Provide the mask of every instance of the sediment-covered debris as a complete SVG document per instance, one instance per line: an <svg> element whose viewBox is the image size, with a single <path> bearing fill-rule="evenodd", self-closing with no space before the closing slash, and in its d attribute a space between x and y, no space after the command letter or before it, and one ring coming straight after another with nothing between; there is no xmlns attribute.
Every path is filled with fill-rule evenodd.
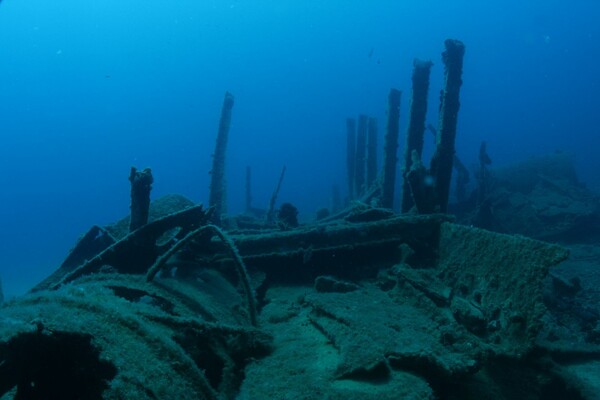
<svg viewBox="0 0 600 400"><path fill-rule="evenodd" d="M73 257L68 272L55 275L35 292L5 305L0 316L1 391L15 395L34 390L36 394L66 398L167 398L270 398L286 393L304 393L305 398L397 398L430 398L470 387L468 383L500 359L518 361L530 354L545 311L540 286L550 267L568 255L564 248L520 237L499 234L454 224L444 215L394 215L363 206L346 214L346 218L284 230L223 233L231 243L225 243L209 228L205 234L163 243L177 251L165 250L156 275L146 280L147 262L126 267L139 243L131 236L149 229L154 240L173 228L170 217L190 235L207 225L207 213L198 214L196 223L176 219L197 208L177 209L164 207L165 202L174 205L187 203L170 199L154 202L150 209L150 223L124 236L109 234L114 243L81 265L98 264L93 268L73 267ZM233 247L248 269L252 288L248 291L236 270ZM53 366L61 378L48 379L36 366L42 363ZM83 367L76 372L61 363L62 352ZM252 316L247 294L257 295L258 315ZM85 387L76 385L78 372L90 381ZM117 232L114 227L95 228L99 232ZM172 213L158 218L155 207ZM24 347L34 349L23 359Z"/></svg>
<svg viewBox="0 0 600 400"><path fill-rule="evenodd" d="M244 368L248 360L266 355L270 346L270 335L251 326L244 305L244 300L233 285L216 272L206 270L195 280L186 282L164 278L149 283L140 275L102 273L86 276L55 290L44 290L29 294L6 305L0 314L0 395L11 394L15 398L94 399L162 399L167 398L190 399L211 399L234 398L244 375Z"/></svg>
<svg viewBox="0 0 600 400"><path fill-rule="evenodd" d="M376 278L356 280L351 288L343 279L353 275L350 271L338 270L336 276L318 277L313 285L271 285L266 292L261 326L274 336L274 353L248 366L246 379L241 390L247 398L276 397L291 393L292 398L328 398L395 399L460 398L461 393L478 391L470 384L499 360L511 360L518 364L532 351L545 309L542 302L541 283L550 266L562 261L568 254L564 248L524 238L498 234L445 222L439 225L438 256L430 265L410 265L409 258L381 270ZM275 380L266 379L275 370L279 371ZM495 392L478 392L482 399ZM541 386L532 385L531 392L542 390Z"/></svg>

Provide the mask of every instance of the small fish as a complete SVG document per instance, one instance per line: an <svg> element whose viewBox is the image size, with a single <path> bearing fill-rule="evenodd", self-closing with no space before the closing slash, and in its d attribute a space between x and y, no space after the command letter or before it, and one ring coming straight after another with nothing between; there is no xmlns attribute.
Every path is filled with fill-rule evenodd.
<svg viewBox="0 0 600 400"><path fill-rule="evenodd" d="M374 48L372 47L369 52L368 54L368 58L371 58L372 57L374 52Z"/></svg>

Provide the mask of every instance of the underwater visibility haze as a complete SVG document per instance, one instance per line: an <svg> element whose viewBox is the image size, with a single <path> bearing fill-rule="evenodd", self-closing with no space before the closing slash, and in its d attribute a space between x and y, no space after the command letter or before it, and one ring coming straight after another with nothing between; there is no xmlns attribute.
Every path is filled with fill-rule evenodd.
<svg viewBox="0 0 600 400"><path fill-rule="evenodd" d="M558 1L252 0L103 1L67 0L0 0L0 314L0 398L97 399L391 399L597 399L600 392L600 164L600 45L600 3L589 0Z"/></svg>
<svg viewBox="0 0 600 400"><path fill-rule="evenodd" d="M283 164L288 168L279 199L295 203L302 218L310 219L318 208L328 206L331 184L344 186L345 118L363 113L377 117L383 133L387 91L393 87L403 91L401 110L401 136L406 126L413 57L433 61L428 123L437 124L437 100L443 77L441 54L445 38L460 39L466 46L457 143L458 154L469 166L476 163L479 144L484 139L496 166L556 150L574 152L582 181L599 188L597 147L600 50L597 45L600 29L597 23L600 5L592 1L449 1L219 1L78 1L4 0L0 8L0 79L2 223L0 246L0 273L8 296L21 293L56 267L80 234L93 224L112 222L128 213L128 167L152 167L155 177L153 199L165 193L181 193L198 202L207 202L210 165L223 93L228 90L236 96L227 159L228 204L230 213L242 212L245 166L253 166L254 204L266 206Z"/></svg>

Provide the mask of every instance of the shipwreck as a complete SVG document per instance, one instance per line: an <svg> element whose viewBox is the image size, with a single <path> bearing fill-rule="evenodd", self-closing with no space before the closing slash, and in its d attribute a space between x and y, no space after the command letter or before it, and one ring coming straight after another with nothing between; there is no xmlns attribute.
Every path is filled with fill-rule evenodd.
<svg viewBox="0 0 600 400"><path fill-rule="evenodd" d="M209 204L207 208L176 194L150 202L152 171L131 169L131 215L109 226L94 226L83 235L58 269L24 296L5 302L0 311L0 399L310 399L366 399L543 398L546 393L566 394L570 389L549 363L543 365L536 341L546 312L541 285L549 270L569 255L562 246L456 223L448 208L457 122L464 47L460 41L448 40L443 55L445 75L435 153L428 168L421 159L431 62L415 60L408 130L402 168L403 193L400 206L402 213L394 212L401 91L390 90L381 174L374 159L377 121L366 116L348 120L348 197L345 207L336 187L336 204L316 221L299 225L293 204L275 208L277 194L285 173L284 168L268 210L262 213L252 208L250 191L251 169L247 171L247 211L241 216L227 216L224 180L226 148L234 98L229 92L225 95L214 156ZM533 385L507 385L510 381L527 374L539 376Z"/></svg>

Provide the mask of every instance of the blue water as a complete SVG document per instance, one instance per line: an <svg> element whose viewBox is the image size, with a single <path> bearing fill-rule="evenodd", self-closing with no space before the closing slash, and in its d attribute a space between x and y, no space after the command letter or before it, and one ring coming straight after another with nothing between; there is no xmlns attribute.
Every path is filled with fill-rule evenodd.
<svg viewBox="0 0 600 400"><path fill-rule="evenodd" d="M363 113L379 118L381 144L387 94L391 87L402 89L401 133L406 125L413 57L433 60L428 121L437 125L438 98L443 78L441 55L445 38L461 39L466 47L457 140L458 154L468 166L476 161L480 141L488 141L488 151L496 166L559 149L575 153L581 179L591 187L600 187L600 111L600 23L600 3L591 0L553 1L519 1L285 0L185 0L170 1L1 0L0 7L0 273L7 296L20 294L54 270L80 235L93 224L106 224L128 214L130 166L152 167L155 178L153 198L169 193L181 193L198 202L207 202L211 158L224 91L230 90L235 96L227 163L229 212L243 211L245 165L253 166L254 206L266 206L283 164L288 170L279 199L295 203L306 221L319 207L328 206L331 184L345 188L345 118Z"/></svg>

